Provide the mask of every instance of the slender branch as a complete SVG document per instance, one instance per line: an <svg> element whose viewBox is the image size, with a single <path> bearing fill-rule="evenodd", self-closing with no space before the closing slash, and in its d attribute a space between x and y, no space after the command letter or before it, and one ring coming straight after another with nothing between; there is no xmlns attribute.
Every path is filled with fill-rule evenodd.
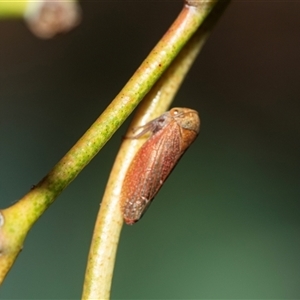
<svg viewBox="0 0 300 300"><path fill-rule="evenodd" d="M81 138L57 164L44 179L25 196L12 206L2 211L1 214L2 223L0 229L0 284L3 280L23 246L24 239L30 229L36 221L68 184L69 184L100 150L143 98L176 56L181 49L188 41L215 4L214 1L205 6L205 10L197 9L195 7L186 5L172 26L135 73L126 85L102 114Z"/></svg>
<svg viewBox="0 0 300 300"><path fill-rule="evenodd" d="M119 199L123 180L125 176L127 169L135 154L140 147L143 141L138 139L125 139L121 146L110 175L102 201L96 222L87 265L82 299L109 299L116 253L123 222L121 214ZM139 107L128 131L128 135L130 135L132 128L142 125L166 111L170 105L181 84L194 61L205 42L212 28L215 24L230 0L225 0L217 5L211 14L188 43L184 47L180 53L170 66L149 92Z"/></svg>
<svg viewBox="0 0 300 300"><path fill-rule="evenodd" d="M119 199L121 184L123 180L127 169L134 155L141 145L142 141L138 139L125 139L121 146L110 175L103 198L95 226L88 262L86 273L82 299L108 299L110 294L111 283L113 272L116 252L123 221L121 214ZM128 133L130 135L131 129L141 125L161 114L168 108L183 79L198 51L196 42L186 52L178 57L145 98L141 104L130 126Z"/></svg>
<svg viewBox="0 0 300 300"><path fill-rule="evenodd" d="M8 1L0 1L0 19L3 18L20 18L24 17L25 12L28 4L28 1L27 0L21 1L10 1L6 0Z"/></svg>
<svg viewBox="0 0 300 300"><path fill-rule="evenodd" d="M23 246L23 243L28 232L36 221L62 191L79 173L100 150L133 110L169 65L193 34L214 5L216 1L212 1L202 10L192 6L186 5L177 19L167 33L150 54L119 94L103 113L82 137L42 181L35 186L31 191L16 203L10 207L1 211L0 216L0 282L2 282L7 274L16 258ZM115 231L117 236L120 234Z"/></svg>

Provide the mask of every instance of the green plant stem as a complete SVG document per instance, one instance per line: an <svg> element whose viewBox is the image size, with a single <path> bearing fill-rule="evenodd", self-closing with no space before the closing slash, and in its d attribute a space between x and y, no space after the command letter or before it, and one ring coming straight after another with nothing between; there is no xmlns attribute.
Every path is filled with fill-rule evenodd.
<svg viewBox="0 0 300 300"><path fill-rule="evenodd" d="M0 1L0 19L3 18L23 18L27 7L28 2L27 0L21 1L12 1L6 0L8 1Z"/></svg>
<svg viewBox="0 0 300 300"><path fill-rule="evenodd" d="M30 229L36 221L62 191L79 173L101 149L150 89L169 65L197 29L207 15L215 4L215 1L211 2L199 0L201 2L206 3L204 11L193 6L186 5L175 22L122 90L103 113L83 136L57 164L45 178L26 195L16 203L10 207L1 211L0 236L0 282L2 282L23 246L24 239Z"/></svg>
<svg viewBox="0 0 300 300"><path fill-rule="evenodd" d="M133 157L143 141L136 139L125 139L121 146L110 175L95 226L86 272L82 299L108 299L110 294L111 283L113 272L116 252L123 221L120 208L119 199L121 188L121 184L124 178L127 169ZM185 54L178 57L147 95L141 104L130 126L128 133L130 136L131 129L141 125L161 114L166 111L186 74L199 49L199 44L193 43Z"/></svg>
<svg viewBox="0 0 300 300"><path fill-rule="evenodd" d="M128 167L134 156L144 141L137 139L125 139L121 146L110 175L95 225L87 266L82 299L109 299L110 295L111 283L120 233L123 223L120 207L119 198L124 178ZM225 8L229 1L226 0L216 7L216 11L209 17L192 38L185 46L170 66L149 92L139 107L131 124L128 131L128 135L132 134L132 129L144 124L165 112L169 107L182 82L206 40L212 28Z"/></svg>

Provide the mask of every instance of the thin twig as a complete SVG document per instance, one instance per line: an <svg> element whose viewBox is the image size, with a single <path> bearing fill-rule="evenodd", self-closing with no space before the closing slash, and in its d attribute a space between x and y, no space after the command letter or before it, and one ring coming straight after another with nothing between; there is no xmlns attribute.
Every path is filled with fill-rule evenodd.
<svg viewBox="0 0 300 300"><path fill-rule="evenodd" d="M167 68L178 53L190 38L215 4L214 0L204 11L194 8L196 7L186 6L170 29L154 49L122 90L103 113L83 136L57 164L45 178L28 192L25 196L12 206L0 212L0 283L2 282L13 264L22 247L27 234L30 229L36 221L70 182L75 179L79 173L101 149L150 89Z"/></svg>
<svg viewBox="0 0 300 300"><path fill-rule="evenodd" d="M116 253L123 222L121 214L119 199L122 183L128 167L134 156L144 141L137 139L125 139L122 144L113 166L101 204L95 227L87 265L82 299L109 299ZM129 136L132 129L144 124L165 112L170 105L181 84L194 61L205 42L213 26L229 1L225 0L221 5L218 5L216 12L209 17L183 49L167 70L149 92L139 107L128 131Z"/></svg>

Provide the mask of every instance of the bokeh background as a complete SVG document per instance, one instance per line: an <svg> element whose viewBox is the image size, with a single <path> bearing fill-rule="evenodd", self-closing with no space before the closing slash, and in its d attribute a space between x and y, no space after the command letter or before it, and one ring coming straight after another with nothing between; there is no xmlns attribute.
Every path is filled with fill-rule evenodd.
<svg viewBox="0 0 300 300"><path fill-rule="evenodd" d="M173 172L141 221L132 227L125 226L122 232L112 287L112 299L124 299L285 298L300 298L300 214L299 209L300 189L299 160L300 140L299 104L300 90L300 35L300 1L232 1L194 65L175 100L174 105L190 107L199 111L202 122L200 135ZM84 18L80 26L68 34L48 41L38 39L29 32L22 20L9 20L0 22L0 163L0 207L7 207L25 194L31 186L39 181L87 129L119 91L169 26L181 9L182 1L86 1L81 3ZM28 236L23 250L0 290L0 299L80 299L84 274L93 227L105 185L122 137L126 130L126 122L97 156L61 195L35 225Z"/></svg>

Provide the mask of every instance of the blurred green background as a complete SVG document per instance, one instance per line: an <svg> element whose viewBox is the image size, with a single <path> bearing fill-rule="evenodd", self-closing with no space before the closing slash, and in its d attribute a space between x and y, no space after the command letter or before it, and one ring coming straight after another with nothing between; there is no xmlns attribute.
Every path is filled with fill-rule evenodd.
<svg viewBox="0 0 300 300"><path fill-rule="evenodd" d="M299 216L300 178L299 172L300 128L299 115L300 75L300 2L284 1L233 1L219 22L188 76L173 105L184 106L199 110L202 123L200 135L173 172L141 221L132 227L125 226L122 233L112 287L112 299L137 299L296 298L300 298L300 220ZM31 186L39 181L87 129L119 91L165 31L181 9L181 1L87 1L82 3L83 23L69 34L47 41L36 39L20 20L0 22L0 144L1 154L0 207L7 207L25 194ZM23 249L0 291L0 299L80 299L84 273L94 222L110 170L126 127L126 123L34 226L27 238Z"/></svg>

